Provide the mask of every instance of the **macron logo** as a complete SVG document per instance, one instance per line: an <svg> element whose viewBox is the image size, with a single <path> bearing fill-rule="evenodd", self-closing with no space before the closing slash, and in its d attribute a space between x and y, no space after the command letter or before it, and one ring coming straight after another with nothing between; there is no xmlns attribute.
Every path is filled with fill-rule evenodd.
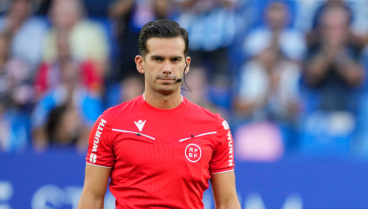
<svg viewBox="0 0 368 209"><path fill-rule="evenodd" d="M143 128L146 121L145 119L145 121L139 120L138 122L134 121L135 124L139 130L141 132Z"/></svg>

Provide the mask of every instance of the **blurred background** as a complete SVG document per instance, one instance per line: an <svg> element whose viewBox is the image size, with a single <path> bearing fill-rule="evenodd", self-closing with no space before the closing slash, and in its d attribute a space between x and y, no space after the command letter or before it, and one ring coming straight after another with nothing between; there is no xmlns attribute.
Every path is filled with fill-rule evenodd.
<svg viewBox="0 0 368 209"><path fill-rule="evenodd" d="M89 132L94 122L104 110L140 95L144 92L144 77L136 71L134 58L138 53L138 33L144 24L155 19L173 19L189 31L189 55L192 59L190 72L185 76L185 80L192 92L183 91L183 95L191 101L216 113L220 113L230 124L234 138L237 185L242 208L251 209L354 208L367 208L368 200L368 85L367 77L368 63L368 0L0 0L0 209L30 208L34 209L71 208L76 209L83 184L85 161ZM207 208L213 208L213 201L210 192L206 192L203 198ZM114 199L109 192L106 197L106 208L114 208ZM189 88L183 84L183 89Z"/></svg>

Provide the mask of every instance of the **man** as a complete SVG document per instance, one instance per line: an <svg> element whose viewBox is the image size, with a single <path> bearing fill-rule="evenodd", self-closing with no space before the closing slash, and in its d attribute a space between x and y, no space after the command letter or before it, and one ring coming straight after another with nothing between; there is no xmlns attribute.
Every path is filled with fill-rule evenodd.
<svg viewBox="0 0 368 209"><path fill-rule="evenodd" d="M58 56L57 39L59 30L65 31L69 37L71 55L75 60L82 61L88 60L93 62L96 65L94 70L97 74L102 76L105 72L106 68L104 67L108 61L109 51L109 46L107 37L102 26L85 18L85 10L83 2L80 0L56 0L51 3L49 11L49 15L52 26L46 35L43 46L43 62L53 63L57 60Z"/></svg>
<svg viewBox="0 0 368 209"><path fill-rule="evenodd" d="M0 31L4 32L8 35L10 35L11 40L11 55L21 58L27 63L30 69L31 73L30 77L35 74L35 72L42 57L42 44L45 34L47 30L47 25L46 21L39 17L33 16L32 11L32 6L34 6L35 1L25 0L14 0L10 2L10 7L5 16L0 17Z"/></svg>
<svg viewBox="0 0 368 209"><path fill-rule="evenodd" d="M339 6L329 6L322 15L320 21L320 30L319 43L309 48L308 56L309 58L305 70L305 80L308 87L316 90L321 95L321 99L318 108L325 111L344 111L349 109L355 112L357 108L356 88L361 86L364 82L365 74L364 70L359 62L361 54L359 48L349 43L349 12L345 7Z"/></svg>
<svg viewBox="0 0 368 209"><path fill-rule="evenodd" d="M319 152L322 150L326 153L349 153L353 147L352 144L359 144L358 139L359 128L364 126L359 126L358 122L364 122L357 119L365 118L361 113L361 107L365 106L362 99L362 87L365 82L366 74L364 67L360 64L361 54L360 49L352 44L350 35L349 12L345 7L337 5L331 5L326 8L321 16L320 22L318 27L319 33L318 39L315 45L310 46L308 50L308 59L305 64L303 83L307 88L304 88L307 104L302 117L300 147L302 152L306 153ZM336 125L337 123L342 125L341 127Z"/></svg>
<svg viewBox="0 0 368 209"><path fill-rule="evenodd" d="M220 117L188 101L181 96L180 83L185 73L188 73L191 60L188 56L188 33L175 22L167 20L158 20L146 24L142 29L139 36L139 45L140 55L136 56L135 60L138 71L145 75L145 93L141 96L105 111L96 122L91 132L87 158L85 183L78 209L85 209L103 208L104 198L108 181L110 176L110 190L116 199L116 208L203 208L203 192L209 187L208 180L211 181L216 208L240 208L236 193L235 184L232 137L227 123Z"/></svg>

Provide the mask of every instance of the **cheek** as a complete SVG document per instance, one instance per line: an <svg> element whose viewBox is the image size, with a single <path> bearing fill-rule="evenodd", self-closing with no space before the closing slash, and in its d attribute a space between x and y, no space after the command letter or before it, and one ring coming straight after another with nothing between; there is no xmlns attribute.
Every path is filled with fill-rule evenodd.
<svg viewBox="0 0 368 209"><path fill-rule="evenodd" d="M149 71L146 67L144 73L145 78L147 81L152 83L153 82L154 82L157 76L155 74L152 70L153 69L149 69Z"/></svg>
<svg viewBox="0 0 368 209"><path fill-rule="evenodd" d="M145 76L150 78L152 80L156 78L157 78L158 75L160 71L159 70L159 66L155 65L146 65L144 69L145 69Z"/></svg>

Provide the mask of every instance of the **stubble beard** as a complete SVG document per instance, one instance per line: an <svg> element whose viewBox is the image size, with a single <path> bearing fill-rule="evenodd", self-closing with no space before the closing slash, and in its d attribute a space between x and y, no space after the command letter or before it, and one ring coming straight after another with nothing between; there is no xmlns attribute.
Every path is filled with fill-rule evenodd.
<svg viewBox="0 0 368 209"><path fill-rule="evenodd" d="M165 95L169 95L175 92L179 88L176 83L176 81L176 79L174 75L164 75L160 74L162 75L158 75L154 83L154 87L155 91ZM174 82L171 84L164 84L160 83L159 79L163 79L161 78L165 78L172 79Z"/></svg>
<svg viewBox="0 0 368 209"><path fill-rule="evenodd" d="M177 92L178 87L175 86L177 85L169 85L157 84L155 88L156 91L160 93L165 95L169 95L175 92L176 90Z"/></svg>

